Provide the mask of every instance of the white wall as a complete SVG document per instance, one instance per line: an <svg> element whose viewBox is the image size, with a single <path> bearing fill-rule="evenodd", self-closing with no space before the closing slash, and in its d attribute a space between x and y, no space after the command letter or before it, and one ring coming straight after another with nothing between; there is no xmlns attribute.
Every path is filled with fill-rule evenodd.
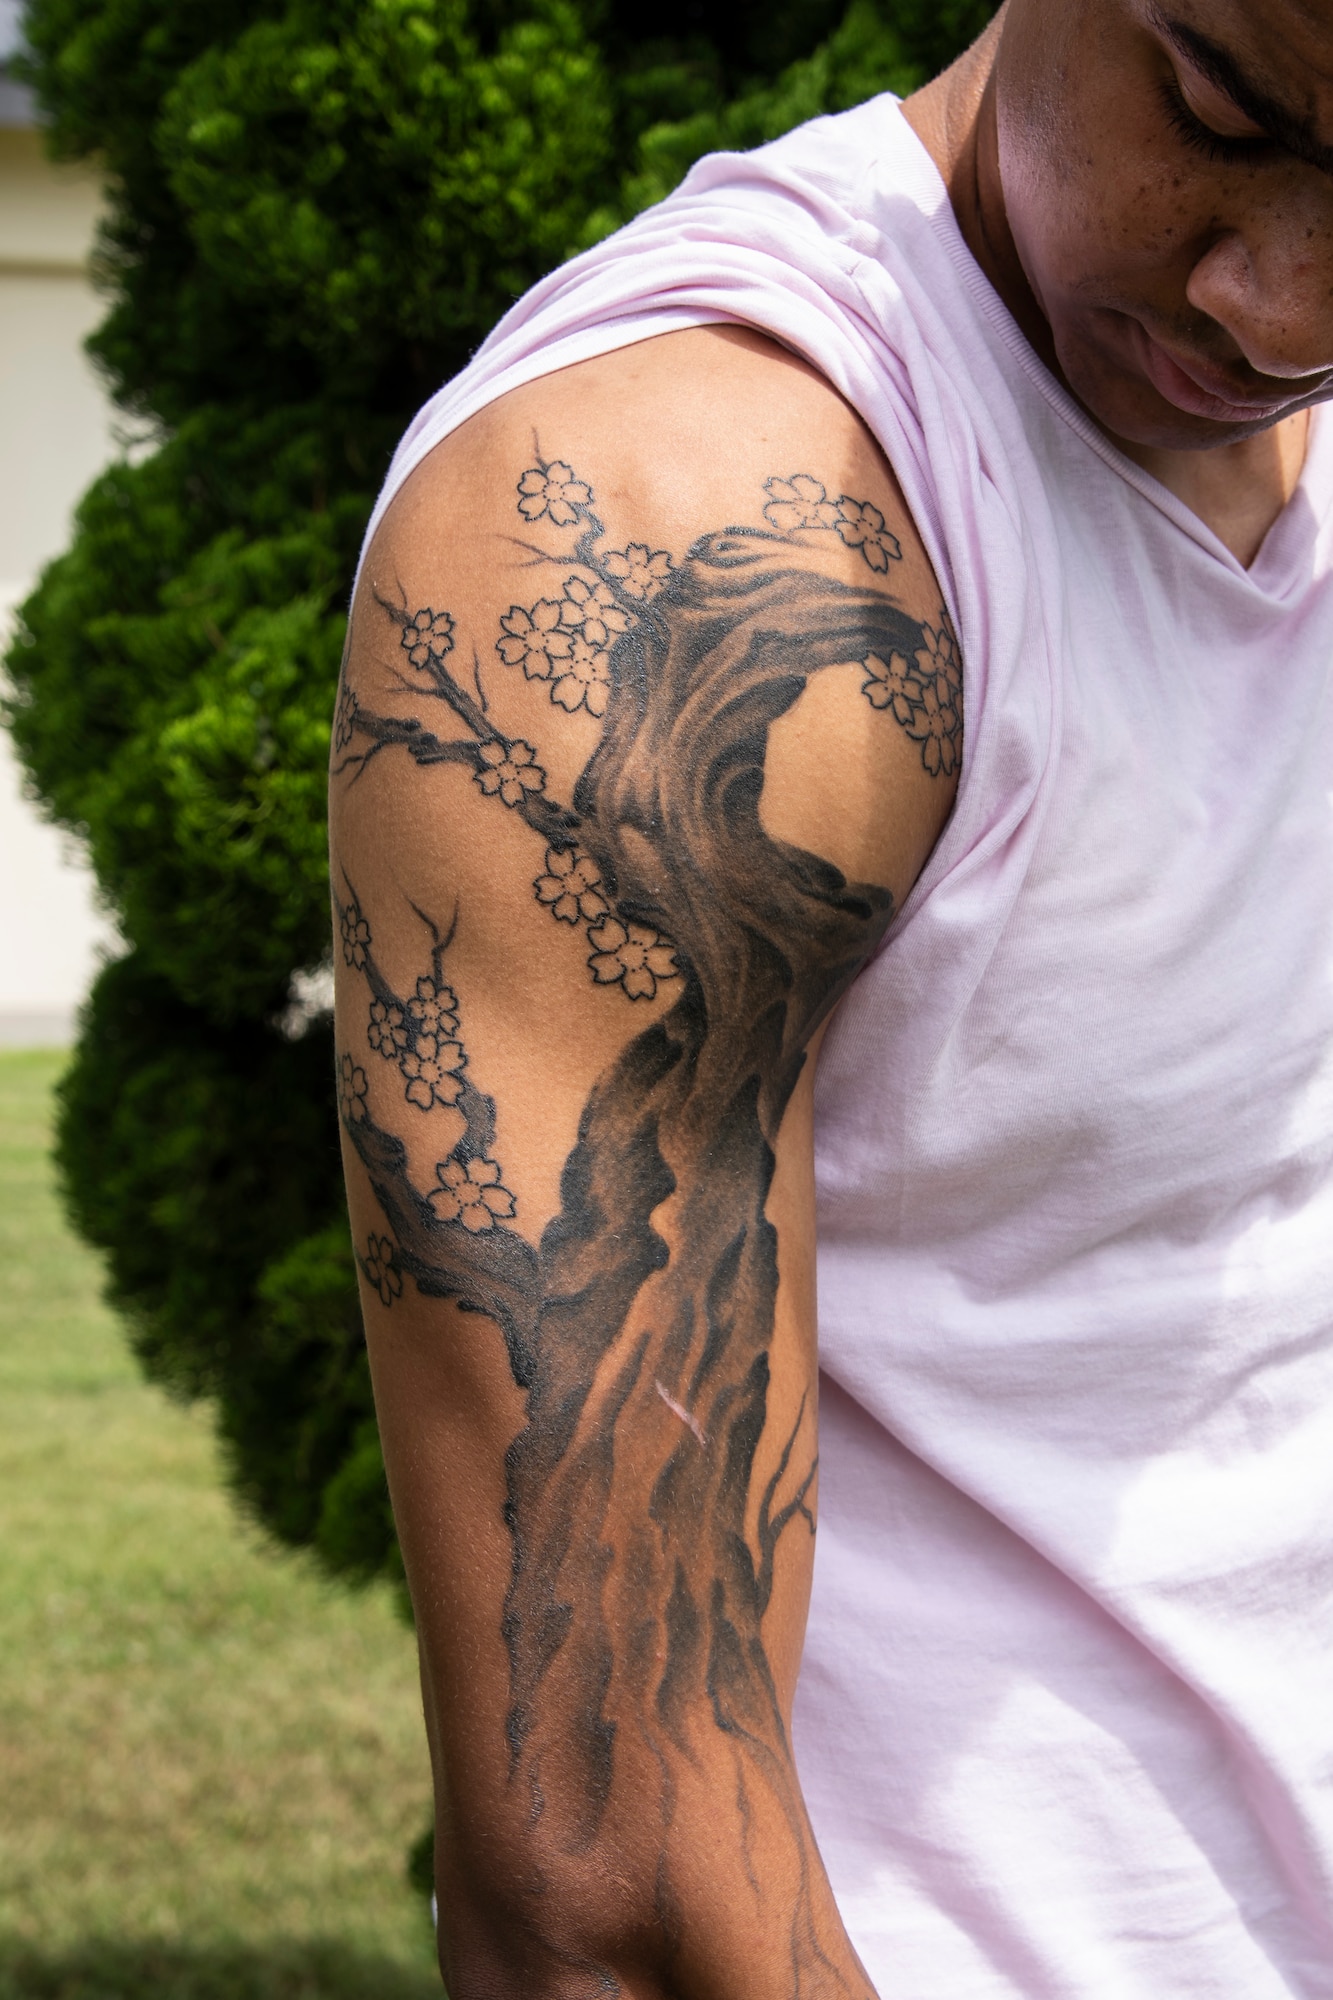
<svg viewBox="0 0 1333 2000"><path fill-rule="evenodd" d="M113 412L81 347L104 310L88 279L87 265L99 203L98 182L86 169L56 168L46 161L37 130L0 126L0 630L6 638L12 609L30 589L42 565L67 544L73 507L90 480L115 452ZM102 950L113 946L113 933L94 907L91 879L72 842L44 823L24 797L9 740L0 731L0 1042L63 1040Z"/></svg>

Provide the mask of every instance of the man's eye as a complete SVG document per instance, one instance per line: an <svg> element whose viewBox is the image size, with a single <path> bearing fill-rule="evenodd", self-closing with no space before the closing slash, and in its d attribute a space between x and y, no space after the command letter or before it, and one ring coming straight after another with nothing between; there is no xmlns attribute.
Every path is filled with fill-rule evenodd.
<svg viewBox="0 0 1333 2000"><path fill-rule="evenodd" d="M1234 163L1253 159L1256 151L1271 143L1259 132L1251 136L1240 136L1221 133L1206 123L1191 106L1178 82L1171 80L1162 85L1164 104L1168 120L1177 133L1191 149L1215 162Z"/></svg>

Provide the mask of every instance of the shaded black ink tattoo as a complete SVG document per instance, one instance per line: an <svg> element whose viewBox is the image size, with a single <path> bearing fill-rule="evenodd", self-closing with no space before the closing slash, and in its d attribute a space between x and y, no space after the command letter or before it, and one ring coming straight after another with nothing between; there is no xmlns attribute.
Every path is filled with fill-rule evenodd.
<svg viewBox="0 0 1333 2000"><path fill-rule="evenodd" d="M502 663L558 687L581 641L599 664L579 700L603 725L567 806L550 797L534 746L504 737L448 664L429 637L440 614L378 601L429 688L466 726L465 738L356 709L357 750L333 766L354 784L373 757L398 749L424 766L454 762L519 816L534 836L533 894L588 949L591 977L637 1000L670 999L594 1085L562 1176L560 1209L535 1248L523 1237L495 1150L495 1104L473 1082L444 965L450 941L432 923L432 972L411 1001L389 990L351 884L340 914L345 960L368 984L372 1049L400 1066L426 1043L465 1131L426 1190L412 1182L403 1139L368 1112L364 1074L346 1086L344 1125L393 1237L393 1265L429 1296L453 1298L498 1326L527 1415L505 1458L512 1565L504 1616L511 1779L529 1803L534 1855L586 1850L614 1797L623 1740L647 1745L661 1773L660 1795L639 1805L669 1825L681 1770L724 1757L733 1775L742 1852L760 1823L785 1828L798 1886L788 1936L792 1995L864 1992L831 1966L812 1902L813 1861L762 1628L783 1535L813 1531L814 1415L803 1402L758 1493L754 1475L769 1418L770 1350L778 1283L777 1238L766 1213L779 1127L813 1035L874 950L893 914L892 894L764 831L759 809L769 732L823 668L860 661L866 698L921 744L925 770L948 777L962 741L961 670L952 626L916 621L873 579L848 585L801 559L809 530L835 532L880 577L902 551L873 505L828 493L809 473L767 482L766 525L702 535L679 562L640 543L608 552L592 489L566 462L538 460L518 481L519 516L576 533L572 550L522 546L564 575L560 593L506 613L496 647Z"/></svg>
<svg viewBox="0 0 1333 2000"><path fill-rule="evenodd" d="M345 751L350 745L355 733L357 702L354 692L344 683L340 688L333 726L333 740L335 749L340 752Z"/></svg>

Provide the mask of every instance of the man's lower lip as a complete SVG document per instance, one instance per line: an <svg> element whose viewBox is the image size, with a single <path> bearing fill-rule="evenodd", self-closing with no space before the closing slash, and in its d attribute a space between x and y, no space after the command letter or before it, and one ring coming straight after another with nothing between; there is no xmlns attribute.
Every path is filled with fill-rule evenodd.
<svg viewBox="0 0 1333 2000"><path fill-rule="evenodd" d="M1182 412L1219 422L1260 423L1274 419L1285 406L1286 399L1271 404L1237 403L1221 398L1197 384L1139 324L1137 330L1144 369L1153 385L1164 399Z"/></svg>

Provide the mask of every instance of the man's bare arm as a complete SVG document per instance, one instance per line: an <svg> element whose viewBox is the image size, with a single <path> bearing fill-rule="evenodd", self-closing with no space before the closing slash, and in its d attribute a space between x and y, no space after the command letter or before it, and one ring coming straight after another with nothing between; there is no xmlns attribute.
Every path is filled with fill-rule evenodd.
<svg viewBox="0 0 1333 2000"><path fill-rule="evenodd" d="M341 1103L378 1407L418 1624L437 1790L442 1962L452 1997L616 1994L758 2000L870 1994L828 1891L791 1758L789 1720L809 1587L817 1485L810 1056L830 1012L877 944L948 814L961 746L961 664L940 596L883 461L826 384L754 335L674 334L511 395L440 447L399 497L366 563L337 717L332 798Z"/></svg>

